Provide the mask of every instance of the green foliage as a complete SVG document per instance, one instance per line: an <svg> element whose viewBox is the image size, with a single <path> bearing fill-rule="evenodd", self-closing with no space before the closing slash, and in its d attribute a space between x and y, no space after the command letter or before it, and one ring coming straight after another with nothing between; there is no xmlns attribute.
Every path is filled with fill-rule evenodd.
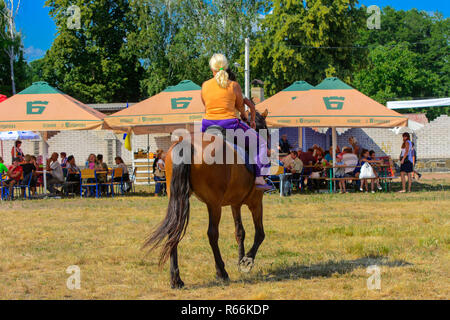
<svg viewBox="0 0 450 320"><path fill-rule="evenodd" d="M29 85L28 74L28 67L24 57L24 52L21 39L20 34L16 34L14 41L12 41L7 33L7 23L4 15L5 13L5 5L4 1L0 0L0 93L8 96L12 96L12 88L10 64L10 59L6 51L7 48L12 45L15 53L14 65L16 88L17 92L21 91Z"/></svg>
<svg viewBox="0 0 450 320"><path fill-rule="evenodd" d="M143 73L143 69L137 56L132 53L128 45L127 35L134 30L133 20L129 17L130 10L129 1L123 0L79 0L75 1L63 0L47 0L46 5L51 7L50 13L55 20L57 27L58 35L50 49L45 56L42 68L42 77L52 85L86 103L101 103L123 101L137 101L141 97L139 83ZM68 29L66 9L71 5L78 5L81 10L81 30Z"/></svg>
<svg viewBox="0 0 450 320"><path fill-rule="evenodd" d="M146 74L142 82L143 91L150 96L159 92L169 85L174 85L183 80L188 79L200 84L211 76L208 64L209 59L213 53L220 52L225 54L232 63L238 60L243 51L244 38L252 35L260 12L263 8L265 1L257 0L241 0L237 1L221 0L214 1L190 0L170 1L170 6L166 0L131 0L132 14L137 25L136 31L130 35L130 45L138 56L143 58L146 69Z"/></svg>
<svg viewBox="0 0 450 320"><path fill-rule="evenodd" d="M354 87L369 95L380 103L384 103L389 100L401 99L449 97L450 91L450 66L448 62L450 50L448 43L450 27L450 19L444 19L441 13L431 16L424 12L414 9L406 11L384 7L381 18L381 30L371 30L361 29L358 44L370 47L368 65L359 71L355 76ZM409 113L425 112L428 118L432 120L441 114L449 114L450 107L437 108L415 109L402 110L402 112Z"/></svg>
<svg viewBox="0 0 450 320"><path fill-rule="evenodd" d="M252 45L252 58L253 76L264 80L267 95L271 95L285 88L297 80L303 80L316 85L328 75L334 75L348 81L353 72L359 69L364 60L366 52L352 48L358 36L354 31L362 27L365 22L363 10L356 7L357 1L349 0L311 0L307 1L293 0L275 0L273 4L273 11L262 20L260 31ZM333 47L341 47L337 49Z"/></svg>

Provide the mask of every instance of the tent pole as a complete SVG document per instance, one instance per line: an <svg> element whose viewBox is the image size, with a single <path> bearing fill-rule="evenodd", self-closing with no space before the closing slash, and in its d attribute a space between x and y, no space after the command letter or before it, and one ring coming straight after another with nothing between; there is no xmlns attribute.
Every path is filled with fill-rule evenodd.
<svg viewBox="0 0 450 320"><path fill-rule="evenodd" d="M3 140L1 140L1 156L3 160L4 158L4 151L3 144Z"/></svg>
<svg viewBox="0 0 450 320"><path fill-rule="evenodd" d="M337 134L336 127L332 127L332 138L333 160L333 173L332 177L335 178L336 176L336 162L337 156L336 152L337 146ZM336 191L336 183L334 183L334 191Z"/></svg>
<svg viewBox="0 0 450 320"><path fill-rule="evenodd" d="M48 146L48 142L47 144L48 137L48 133L46 132L41 132L41 134L43 142L43 164L44 168L43 173L44 193L45 196L47 193L47 166Z"/></svg>
<svg viewBox="0 0 450 320"><path fill-rule="evenodd" d="M147 134L147 152L148 168L148 173L147 171L148 179L148 184L150 187L151 181L150 176L151 172L150 167L150 136L151 135Z"/></svg>

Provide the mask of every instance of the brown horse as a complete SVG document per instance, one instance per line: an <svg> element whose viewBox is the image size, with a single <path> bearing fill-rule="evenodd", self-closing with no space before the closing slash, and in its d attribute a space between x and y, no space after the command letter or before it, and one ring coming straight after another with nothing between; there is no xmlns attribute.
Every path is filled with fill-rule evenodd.
<svg viewBox="0 0 450 320"><path fill-rule="evenodd" d="M147 240L144 246L153 249L161 245L160 265L165 263L170 256L171 288L182 288L184 284L180 277L178 265L178 255L177 248L185 233L189 222L190 208L189 198L193 194L207 205L209 216L208 237L213 252L218 279L228 281L229 277L222 259L218 244L219 234L219 224L221 219L222 207L231 206L235 225L235 235L238 246L239 259L238 264L241 272L249 272L253 266L255 257L259 248L265 237L263 225L263 198L264 192L256 188L254 175L248 170L244 164L188 164L183 163L179 165L173 165L173 150L176 145L185 142L181 141L170 148L166 160L166 176L169 193L169 203L166 217L162 223ZM252 248L245 254L244 244L245 232L241 217L241 209L242 205L247 205L252 214L255 228L255 236ZM267 129L265 118L268 112L262 115L257 112L256 119L257 130ZM194 153L198 151L200 146L196 146L195 142L189 144ZM203 151L212 142L202 142ZM225 144L226 149L231 147ZM222 137L215 137L216 140Z"/></svg>

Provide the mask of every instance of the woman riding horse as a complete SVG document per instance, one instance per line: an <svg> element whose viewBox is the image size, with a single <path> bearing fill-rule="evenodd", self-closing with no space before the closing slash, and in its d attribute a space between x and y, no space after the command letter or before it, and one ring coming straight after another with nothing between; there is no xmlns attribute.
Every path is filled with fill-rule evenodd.
<svg viewBox="0 0 450 320"><path fill-rule="evenodd" d="M272 189L266 183L261 173L265 166L261 160L262 155L267 155L267 143L265 139L260 138L257 132L244 122L237 118L236 113L238 110L243 120L247 117L244 106L244 100L241 88L237 82L229 80L229 75L226 70L228 69L228 62L226 58L223 54L214 54L210 61L210 67L214 77L203 84L201 93L202 99L206 109L206 115L202 122L202 131L205 132L210 126L219 126L225 129L231 129L233 130L242 129L247 136L253 136L254 140L250 137L249 141L258 141L259 148L253 154L255 155L254 162L256 164L255 173L255 184L258 189L267 190ZM254 127L254 104L248 104L253 108L251 123ZM252 144L249 148L256 148Z"/></svg>
<svg viewBox="0 0 450 320"><path fill-rule="evenodd" d="M206 204L209 216L208 232L207 233L214 257L217 278L225 281L229 280L218 244L219 234L219 224L221 219L222 207L231 206L233 218L235 223L235 235L238 246L238 263L240 271L249 272L253 267L256 254L265 237L263 223L263 207L264 183L260 173L260 165L255 185L255 176L247 168L245 164L236 163L232 164L220 163L207 164L204 160L200 163L193 163L191 154L190 161L180 163L173 161L175 149L180 146L187 147L196 153L208 147L212 141L201 141L199 145L194 142L182 140L171 147L166 156L166 174L167 188L169 192L169 203L165 219L161 224L150 236L145 245L153 249L161 246L160 266L170 257L170 264L171 284L172 288L180 288L184 286L178 267L178 245L186 231L190 216L190 196L194 194L198 199ZM234 129L241 128L256 134L254 130L237 119L235 115L236 108L243 114L243 99L240 87L237 83L229 80L226 71L227 63L225 57L221 55L215 55L211 60L211 68L215 78L206 82L203 86L202 93L208 114L203 122L203 129L207 129L210 125L217 124L227 129ZM241 208L245 204L251 211L255 228L255 233L253 245L246 255L244 247L245 231L242 223ZM256 112L256 129L267 129L265 117ZM237 156L236 150L230 144L222 143L227 150ZM223 137L215 136L216 141L223 142ZM263 146L259 150L260 154L266 151Z"/></svg>

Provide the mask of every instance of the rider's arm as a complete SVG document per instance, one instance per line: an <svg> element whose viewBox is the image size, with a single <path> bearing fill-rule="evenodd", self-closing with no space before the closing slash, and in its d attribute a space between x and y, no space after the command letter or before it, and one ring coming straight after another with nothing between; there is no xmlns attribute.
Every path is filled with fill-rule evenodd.
<svg viewBox="0 0 450 320"><path fill-rule="evenodd" d="M252 128L255 129L256 125L255 124L256 114L256 110L255 105L250 99L246 98L244 98L244 104L248 106L250 110L251 118L250 123Z"/></svg>
<svg viewBox="0 0 450 320"><path fill-rule="evenodd" d="M233 82L234 86L233 85L234 92L236 96L235 108L240 112L241 116L244 115L245 117L244 99L240 85L236 82Z"/></svg>

